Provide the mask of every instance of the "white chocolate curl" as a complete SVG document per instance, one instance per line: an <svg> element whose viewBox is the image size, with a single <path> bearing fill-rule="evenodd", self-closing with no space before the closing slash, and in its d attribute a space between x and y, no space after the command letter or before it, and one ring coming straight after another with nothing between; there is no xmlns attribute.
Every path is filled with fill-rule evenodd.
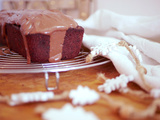
<svg viewBox="0 0 160 120"><path fill-rule="evenodd" d="M89 89L91 88L80 86L82 85L79 85L76 90L71 90L69 96L70 99L72 99L72 104L77 105L81 105L92 104L98 100L99 99L99 95L96 91Z"/></svg>
<svg viewBox="0 0 160 120"><path fill-rule="evenodd" d="M30 93L26 93L12 94L10 100L8 102L9 105L13 106L26 103L35 102L42 102L47 101L54 98L54 93L52 92L34 92Z"/></svg>
<svg viewBox="0 0 160 120"><path fill-rule="evenodd" d="M134 80L134 77L132 75L128 76L127 76L123 74L115 78L109 79L107 79L103 85L98 86L99 91L103 91L108 94L112 92L113 91L118 90L122 88L126 88L128 83L129 82Z"/></svg>
<svg viewBox="0 0 160 120"><path fill-rule="evenodd" d="M72 105L68 104L65 105L60 109L51 108L47 110L47 111L42 114L42 119L45 120L99 120L99 118L92 112L87 111L87 112L81 107L73 107Z"/></svg>

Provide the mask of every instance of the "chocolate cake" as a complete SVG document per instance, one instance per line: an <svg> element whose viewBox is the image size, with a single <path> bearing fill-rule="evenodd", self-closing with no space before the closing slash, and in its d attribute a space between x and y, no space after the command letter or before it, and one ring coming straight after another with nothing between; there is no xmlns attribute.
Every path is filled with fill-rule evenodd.
<svg viewBox="0 0 160 120"><path fill-rule="evenodd" d="M3 10L1 11L0 12L0 25L1 29L0 42L1 44L6 45L12 50L18 53L27 58L28 63L33 62L43 63L48 62L54 62L59 61L63 59L71 59L78 55L81 47L84 30L81 26L77 26L79 25L71 18L56 10L17 10L13 10L7 11Z"/></svg>

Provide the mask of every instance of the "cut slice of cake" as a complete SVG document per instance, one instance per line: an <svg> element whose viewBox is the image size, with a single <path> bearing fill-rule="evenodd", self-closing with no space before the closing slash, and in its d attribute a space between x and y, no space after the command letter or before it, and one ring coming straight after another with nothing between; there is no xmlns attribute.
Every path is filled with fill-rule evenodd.
<svg viewBox="0 0 160 120"><path fill-rule="evenodd" d="M46 10L11 10L7 11L4 10L0 11L0 21L1 33L0 40L1 44L8 45L9 49L14 51L18 53L27 58L28 63L33 62L43 63L48 62L54 62L59 61L62 59L71 59L77 56L78 55L81 48L82 41L84 30L82 27L78 26L78 24L71 17L67 16L60 12L56 10L50 10L52 11Z"/></svg>

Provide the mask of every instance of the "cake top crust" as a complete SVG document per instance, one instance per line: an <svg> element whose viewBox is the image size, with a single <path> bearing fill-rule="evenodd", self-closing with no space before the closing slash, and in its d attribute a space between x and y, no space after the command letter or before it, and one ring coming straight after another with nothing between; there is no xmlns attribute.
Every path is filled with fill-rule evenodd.
<svg viewBox="0 0 160 120"><path fill-rule="evenodd" d="M5 24L7 23L19 25L21 26L20 28L24 35L31 34L39 33L46 34L51 34L53 31L58 30L66 30L69 28L76 28L78 24L74 21L74 19L64 14L57 10L6 10L2 10L1 12L0 10L1 17L0 15L0 20L1 24Z"/></svg>

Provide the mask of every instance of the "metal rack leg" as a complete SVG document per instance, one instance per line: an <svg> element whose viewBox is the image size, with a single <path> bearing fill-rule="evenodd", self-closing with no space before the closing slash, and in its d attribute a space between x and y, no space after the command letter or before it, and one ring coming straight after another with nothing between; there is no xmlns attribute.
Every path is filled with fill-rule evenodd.
<svg viewBox="0 0 160 120"><path fill-rule="evenodd" d="M48 72L45 72L45 86L48 91L51 90L59 89L59 79L60 77L59 72L55 72L56 78L56 86L54 87L49 87L48 83L49 81L49 76Z"/></svg>

